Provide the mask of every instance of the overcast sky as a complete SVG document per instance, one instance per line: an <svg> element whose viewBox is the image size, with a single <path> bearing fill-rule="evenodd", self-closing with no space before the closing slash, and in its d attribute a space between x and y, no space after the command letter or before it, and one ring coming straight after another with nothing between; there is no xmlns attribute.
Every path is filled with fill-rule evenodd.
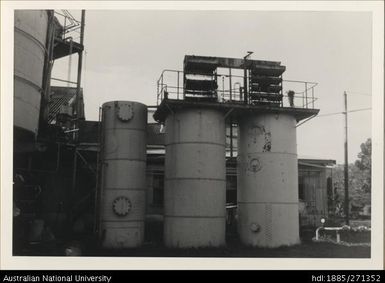
<svg viewBox="0 0 385 283"><path fill-rule="evenodd" d="M364 12L268 12L246 11L132 11L113 10L108 11L86 10L85 49L83 82L86 116L87 120L98 120L98 109L104 102L114 100L129 100L142 102L149 105L156 105L156 82L163 69L183 69L183 59L185 54L242 58L249 50L254 52L250 59L280 61L286 68L284 79L311 81L318 82L314 95L318 98L315 106L320 109L319 117L313 119L297 128L297 143L299 157L333 159L339 163L343 163L344 129L343 114L327 116L322 115L343 111L343 91L348 91L348 110L371 108L371 53L372 41L371 14ZM371 136L371 110L349 113L349 162L354 162L360 149L360 144ZM56 61L53 76L67 79L68 57ZM76 68L77 56L73 56L72 63L71 79L76 81Z"/></svg>

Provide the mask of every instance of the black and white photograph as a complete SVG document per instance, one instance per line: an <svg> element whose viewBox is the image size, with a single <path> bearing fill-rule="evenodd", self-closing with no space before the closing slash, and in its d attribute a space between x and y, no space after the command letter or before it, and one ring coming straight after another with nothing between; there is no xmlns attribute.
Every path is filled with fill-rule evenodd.
<svg viewBox="0 0 385 283"><path fill-rule="evenodd" d="M76 268L95 269L124 268L204 269L214 267L221 269L300 269L307 268L382 269L384 245L383 178L384 92L383 1L270 1L167 1L126 1L44 2L3 1L2 8L2 55L1 72L1 256L4 268Z"/></svg>

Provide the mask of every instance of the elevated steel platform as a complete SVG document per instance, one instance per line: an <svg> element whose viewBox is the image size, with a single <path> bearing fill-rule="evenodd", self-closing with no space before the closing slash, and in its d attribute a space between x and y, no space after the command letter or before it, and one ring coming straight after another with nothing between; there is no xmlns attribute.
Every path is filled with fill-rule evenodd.
<svg viewBox="0 0 385 283"><path fill-rule="evenodd" d="M319 113L319 109L307 108L286 107L282 107L278 105L256 105L246 104L239 102L232 102L228 101L224 102L210 101L188 100L168 99L163 99L153 116L156 121L163 123L167 116L181 109L188 108L205 108L221 110L227 117L232 118L234 122L238 121L239 117L246 115L249 113L272 113L281 114L281 113L294 115L297 121L298 122L316 115Z"/></svg>
<svg viewBox="0 0 385 283"><path fill-rule="evenodd" d="M73 54L82 52L84 50L84 46L81 44L74 41L72 42L59 38L55 38L55 42L53 55L53 59L56 60Z"/></svg>

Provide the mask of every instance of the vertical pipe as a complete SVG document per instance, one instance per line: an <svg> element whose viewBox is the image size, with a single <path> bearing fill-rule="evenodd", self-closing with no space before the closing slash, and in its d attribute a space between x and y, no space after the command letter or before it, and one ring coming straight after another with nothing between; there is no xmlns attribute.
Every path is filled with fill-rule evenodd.
<svg viewBox="0 0 385 283"><path fill-rule="evenodd" d="M98 141L99 149L97 152L96 161L96 176L95 185L94 206L94 233L98 234L99 228L99 185L100 179L99 175L101 170L100 169L100 162L101 142L101 107L99 107L98 120L98 133L97 137Z"/></svg>
<svg viewBox="0 0 385 283"><path fill-rule="evenodd" d="M72 57L73 43L73 39L74 38L70 37L70 45L69 49L68 64L68 72L67 77L68 79L67 83L67 87L70 87L71 85L71 77L72 61Z"/></svg>
<svg viewBox="0 0 385 283"><path fill-rule="evenodd" d="M282 75L280 76L281 80L281 96L282 98L281 103L281 107L283 107L283 82Z"/></svg>
<svg viewBox="0 0 385 283"><path fill-rule="evenodd" d="M347 94L345 90L344 93L344 105L345 109L344 113L345 117L345 133L344 154L344 163L345 161L344 168L344 176L345 202L344 208L345 212L345 217L346 225L349 225L349 198L348 171L348 129L347 108Z"/></svg>
<svg viewBox="0 0 385 283"><path fill-rule="evenodd" d="M213 72L215 72L214 75L215 84L217 85L216 89L213 91L211 91L212 96L214 93L218 101L218 78L217 80L218 75L216 71Z"/></svg>
<svg viewBox="0 0 385 283"><path fill-rule="evenodd" d="M230 101L232 101L232 77L231 68L229 68L229 89Z"/></svg>
<svg viewBox="0 0 385 283"><path fill-rule="evenodd" d="M244 97L244 103L246 104L248 103L248 99L247 94L248 94L247 87L247 73L246 62L246 58L244 61L244 89L243 87L244 91L243 93Z"/></svg>
<svg viewBox="0 0 385 283"><path fill-rule="evenodd" d="M248 87L247 80L247 66L246 61L248 57L252 54L254 53L250 51L247 51L248 54L243 58L244 60L243 65L244 63L244 101L246 105L248 102L248 94L247 85Z"/></svg>
<svg viewBox="0 0 385 283"><path fill-rule="evenodd" d="M80 51L78 54L78 61L77 80L77 86L75 102L76 113L76 117L79 118L80 106L79 102L79 98L81 86L81 75L82 65L83 51ZM85 15L85 10L82 10L81 13L81 21L80 40L80 45L83 46L84 40L84 35Z"/></svg>
<svg viewBox="0 0 385 283"><path fill-rule="evenodd" d="M100 141L99 148L99 160L100 164L99 171L100 176L99 179L99 190L97 206L97 210L98 212L96 221L97 220L98 221L97 226L97 231L96 235L97 235L99 240L99 244L101 244L103 239L103 231L101 223L102 218L102 205L104 200L103 195L104 197L104 184L105 176L104 178L105 168L105 162L103 161L102 154L104 151L105 138L104 131L105 126L103 122L105 120L104 115L103 108L99 107L100 114L99 119L100 122L99 127L100 132L99 133L99 143Z"/></svg>

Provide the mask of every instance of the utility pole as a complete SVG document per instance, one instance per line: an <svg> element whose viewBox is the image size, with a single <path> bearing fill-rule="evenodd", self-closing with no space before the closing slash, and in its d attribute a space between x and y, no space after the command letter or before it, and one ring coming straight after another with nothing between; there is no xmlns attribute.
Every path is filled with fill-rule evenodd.
<svg viewBox="0 0 385 283"><path fill-rule="evenodd" d="M345 112L344 110L345 120L345 133L344 154L344 182L345 196L344 200L345 204L344 208L345 212L345 219L346 225L349 225L349 185L348 180L349 182L348 176L349 178L348 171L348 121L347 112L348 114L347 107L347 94L345 90L344 92L344 106Z"/></svg>

